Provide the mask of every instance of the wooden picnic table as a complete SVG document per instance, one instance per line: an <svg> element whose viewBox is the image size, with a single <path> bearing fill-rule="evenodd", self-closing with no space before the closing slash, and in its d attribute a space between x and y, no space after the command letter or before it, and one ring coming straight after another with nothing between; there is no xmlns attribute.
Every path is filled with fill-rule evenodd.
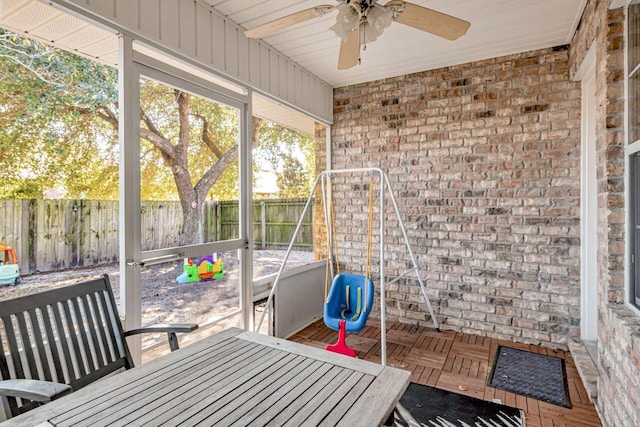
<svg viewBox="0 0 640 427"><path fill-rule="evenodd" d="M381 425L390 414L409 383L410 372L332 353L316 348L235 328L231 328L148 363L95 383L64 397L9 420L12 426L100 426L183 425L294 426L339 425L351 427Z"/></svg>

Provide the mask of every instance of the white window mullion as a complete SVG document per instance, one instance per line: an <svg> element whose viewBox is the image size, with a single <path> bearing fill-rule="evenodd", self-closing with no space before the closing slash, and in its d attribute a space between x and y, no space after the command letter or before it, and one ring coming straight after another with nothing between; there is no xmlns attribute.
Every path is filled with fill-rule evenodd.
<svg viewBox="0 0 640 427"><path fill-rule="evenodd" d="M242 312L241 327L247 330L253 330L254 317L253 304L253 234L252 230L253 216L252 204L253 200L252 181L252 154L253 122L251 102L247 102L240 120L240 131L239 152L240 162L239 167L240 177L240 195L239 199L240 227L239 233L244 245L240 252L240 304ZM251 92L247 98L251 100Z"/></svg>
<svg viewBox="0 0 640 427"><path fill-rule="evenodd" d="M119 183L120 188L119 201L120 281L120 304L125 316L124 330L138 328L141 324L141 285L139 267L134 261L140 260L141 248L140 215L140 166L138 161L140 148L139 133L139 78L133 62L133 40L130 36L120 35L119 42L119 143L120 148ZM129 346L135 363L139 365L141 358L141 341L139 335L129 339Z"/></svg>

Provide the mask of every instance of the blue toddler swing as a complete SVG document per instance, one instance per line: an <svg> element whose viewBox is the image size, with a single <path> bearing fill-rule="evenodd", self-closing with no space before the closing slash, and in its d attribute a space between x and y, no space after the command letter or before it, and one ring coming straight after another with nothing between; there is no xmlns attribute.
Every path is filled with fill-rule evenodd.
<svg viewBox="0 0 640 427"><path fill-rule="evenodd" d="M355 357L356 351L346 345L346 333L353 333L361 331L365 326L373 304L374 284L370 276L372 230L373 178L370 182L367 254L366 276L351 274L339 273L339 262L337 262L338 274L334 279L325 302L323 317L326 326L339 332L337 343L325 346L326 350L350 356ZM332 219L333 221L333 206L330 206ZM333 240L335 245L335 237Z"/></svg>

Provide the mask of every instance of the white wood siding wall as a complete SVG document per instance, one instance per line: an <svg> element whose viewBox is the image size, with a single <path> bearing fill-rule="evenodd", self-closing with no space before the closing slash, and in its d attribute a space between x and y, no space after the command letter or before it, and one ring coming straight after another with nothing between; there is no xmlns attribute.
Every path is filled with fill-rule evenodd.
<svg viewBox="0 0 640 427"><path fill-rule="evenodd" d="M135 38L164 48L229 77L297 108L326 123L332 123L333 88L265 43L245 37L241 28L209 6L196 0L50 0L55 3L102 22L118 31L131 35Z"/></svg>

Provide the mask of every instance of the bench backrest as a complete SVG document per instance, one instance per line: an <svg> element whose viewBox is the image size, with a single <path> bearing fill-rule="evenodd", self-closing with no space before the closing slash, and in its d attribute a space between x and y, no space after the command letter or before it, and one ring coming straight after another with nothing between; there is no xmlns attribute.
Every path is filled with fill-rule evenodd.
<svg viewBox="0 0 640 427"><path fill-rule="evenodd" d="M98 279L0 302L1 337L0 370L1 379L38 379L68 384L75 390L122 368L128 369L134 366L123 332L108 276L104 276ZM35 403L8 397L4 403L12 417L32 408Z"/></svg>

